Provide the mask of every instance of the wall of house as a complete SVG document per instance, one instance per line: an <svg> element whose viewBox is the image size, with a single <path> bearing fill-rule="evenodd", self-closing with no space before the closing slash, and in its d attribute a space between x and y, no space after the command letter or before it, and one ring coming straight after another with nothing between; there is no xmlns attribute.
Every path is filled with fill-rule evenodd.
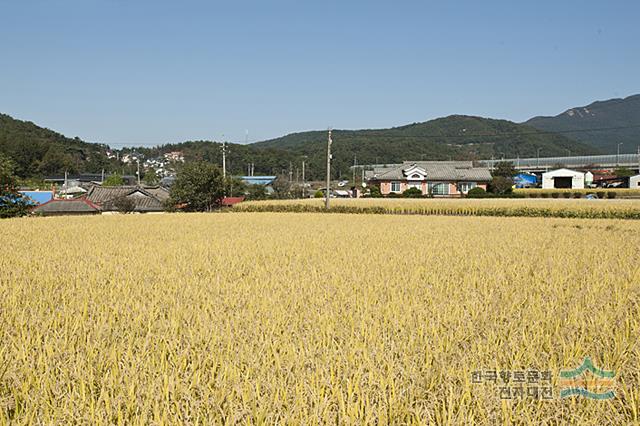
<svg viewBox="0 0 640 426"><path fill-rule="evenodd" d="M555 185L554 178L559 177L572 177L572 189L584 189L584 174L579 172L573 173L559 173L550 172L542 174L542 189L554 189Z"/></svg>
<svg viewBox="0 0 640 426"><path fill-rule="evenodd" d="M380 184L380 190L382 195L389 195L391 192L391 181L382 181ZM449 196L460 196L460 192L459 192L455 183L449 183ZM428 185L426 181L423 181L421 187L422 193L427 196L428 193ZM409 188L408 182L401 182L400 189L401 187L400 194ZM487 190L487 183L477 183L477 187ZM446 197L445 195L441 197Z"/></svg>
<svg viewBox="0 0 640 426"><path fill-rule="evenodd" d="M381 181L380 186L381 194L386 195L390 194L391 192L391 181ZM407 183L405 182L401 182L400 185L400 193L404 192L408 187Z"/></svg>

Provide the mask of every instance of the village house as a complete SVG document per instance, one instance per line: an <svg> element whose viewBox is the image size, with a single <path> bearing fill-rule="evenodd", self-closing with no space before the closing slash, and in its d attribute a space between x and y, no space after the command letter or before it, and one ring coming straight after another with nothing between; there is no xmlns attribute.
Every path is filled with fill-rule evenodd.
<svg viewBox="0 0 640 426"><path fill-rule="evenodd" d="M93 186L87 194L86 198L93 203L101 206L103 212L113 212L118 211L116 200L123 197L127 198L133 201L134 205L134 212L143 213L162 212L166 209L164 204L169 197L169 193L165 188L159 187L123 186L107 187L97 186Z"/></svg>
<svg viewBox="0 0 640 426"><path fill-rule="evenodd" d="M371 171L366 172L365 176L370 184L379 186L382 195L401 194L408 189L413 188L419 189L423 195L442 196L460 196L467 193L470 189L477 187L486 189L492 177L489 169L485 168L474 167L472 161L406 161L402 164L385 167L378 167Z"/></svg>
<svg viewBox="0 0 640 426"><path fill-rule="evenodd" d="M95 204L83 197L84 198L66 199L52 199L35 207L32 211L32 213L45 216L74 215L82 215L101 214L101 207Z"/></svg>

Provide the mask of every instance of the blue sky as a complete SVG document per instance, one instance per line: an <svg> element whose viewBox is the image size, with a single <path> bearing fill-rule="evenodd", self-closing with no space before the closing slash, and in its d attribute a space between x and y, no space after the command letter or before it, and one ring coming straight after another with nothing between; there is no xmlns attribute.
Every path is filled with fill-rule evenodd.
<svg viewBox="0 0 640 426"><path fill-rule="evenodd" d="M248 130L248 140L261 140L296 131L329 128L378 128L405 124L453 114L468 114L522 121L536 115L554 115L572 106L639 93L640 71L640 2L634 1L354 1L237 1L0 0L0 111L89 141L113 144L152 144L202 139L244 141Z"/></svg>

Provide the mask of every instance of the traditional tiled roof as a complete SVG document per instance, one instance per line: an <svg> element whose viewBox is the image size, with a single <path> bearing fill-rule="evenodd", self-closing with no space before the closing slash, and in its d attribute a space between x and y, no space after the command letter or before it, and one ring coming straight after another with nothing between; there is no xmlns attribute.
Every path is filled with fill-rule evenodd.
<svg viewBox="0 0 640 426"><path fill-rule="evenodd" d="M421 161L411 162L407 161L400 165L389 167L385 167L375 168L372 172L364 174L368 179L379 180L401 180L406 179L406 171L416 166L426 171L426 180L429 181L491 181L491 175L489 169L474 167L472 161Z"/></svg>
<svg viewBox="0 0 640 426"><path fill-rule="evenodd" d="M99 213L101 209L100 207L89 200L85 198L78 198L74 199L53 199L34 208L32 212L45 215L66 214L92 214Z"/></svg>
<svg viewBox="0 0 640 426"><path fill-rule="evenodd" d="M163 201L168 198L168 193L165 189L159 190L153 188L152 190L158 194L157 196L146 188L135 186L121 186L111 187L93 186L86 197L93 202L100 205L106 211L113 211L117 210L114 204L115 200L121 197L126 197L134 200L135 204L134 211L141 212L164 211Z"/></svg>
<svg viewBox="0 0 640 426"><path fill-rule="evenodd" d="M144 190L157 198L157 199L161 201L161 202L167 200L170 196L169 192L166 188L159 186L156 186L152 187L144 187Z"/></svg>

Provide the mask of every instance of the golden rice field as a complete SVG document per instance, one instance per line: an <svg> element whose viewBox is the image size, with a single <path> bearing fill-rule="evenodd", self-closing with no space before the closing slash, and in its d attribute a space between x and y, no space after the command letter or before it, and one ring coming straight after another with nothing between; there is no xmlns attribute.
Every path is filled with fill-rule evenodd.
<svg viewBox="0 0 640 426"><path fill-rule="evenodd" d="M640 221L572 219L267 213L28 218L0 221L0 415L0 424L379 424L639 424L640 403L640 308ZM615 399L599 401L576 397L559 399L558 371L578 367L588 355L598 367L615 371ZM552 399L503 399L494 383L474 383L474 372L506 371L552 371Z"/></svg>
<svg viewBox="0 0 640 426"><path fill-rule="evenodd" d="M536 198L492 199L474 199L436 198L432 199L382 198L361 198L359 199L330 199L330 205L333 212L340 213L406 214L484 216L549 217L630 219L640 219L640 199L604 199L600 200L576 199L541 199ZM261 212L265 211L288 212L324 212L324 199L294 199L292 200L272 200L244 202L234 206L235 211Z"/></svg>

